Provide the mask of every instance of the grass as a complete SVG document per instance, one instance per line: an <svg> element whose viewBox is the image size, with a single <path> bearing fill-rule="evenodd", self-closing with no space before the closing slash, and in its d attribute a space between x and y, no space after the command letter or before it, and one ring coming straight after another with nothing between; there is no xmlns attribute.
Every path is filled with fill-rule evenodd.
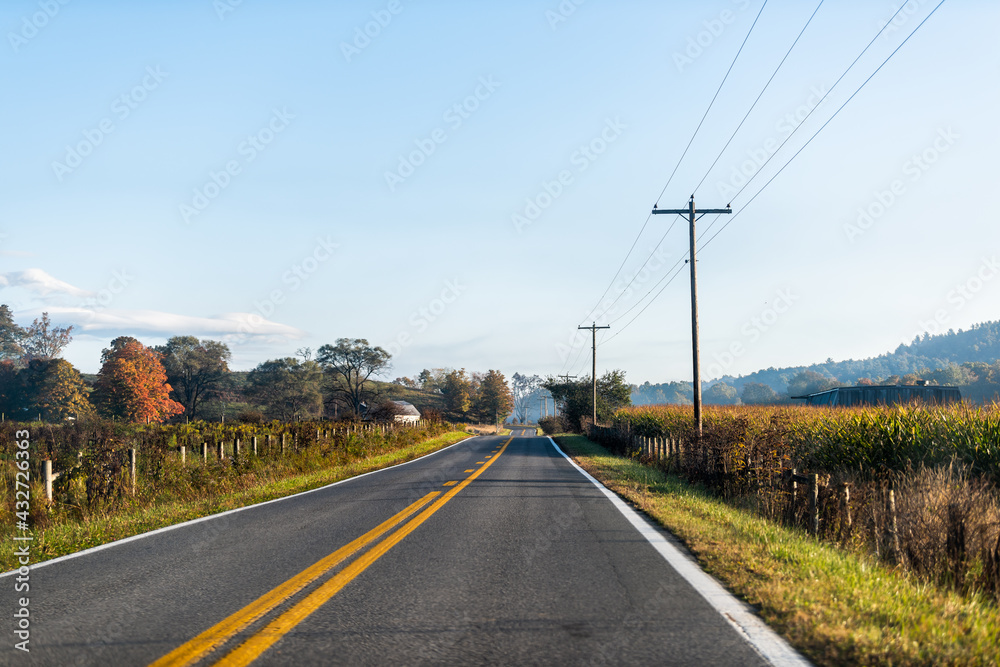
<svg viewBox="0 0 1000 667"><path fill-rule="evenodd" d="M984 597L969 597L916 580L913 576L819 542L801 531L787 528L725 503L702 490L631 459L611 455L603 448L580 436L556 436L557 442L579 465L680 538L706 571L754 607L768 624L817 665L1000 665L1000 610Z"/></svg>
<svg viewBox="0 0 1000 667"><path fill-rule="evenodd" d="M195 500L177 500L123 512L61 522L36 532L31 552L33 563L47 560L182 522L302 492L365 473L405 462L441 449L469 437L465 431L453 431L401 449L344 464L291 475L248 488ZM8 571L17 567L13 540L4 540L0 547L0 571Z"/></svg>

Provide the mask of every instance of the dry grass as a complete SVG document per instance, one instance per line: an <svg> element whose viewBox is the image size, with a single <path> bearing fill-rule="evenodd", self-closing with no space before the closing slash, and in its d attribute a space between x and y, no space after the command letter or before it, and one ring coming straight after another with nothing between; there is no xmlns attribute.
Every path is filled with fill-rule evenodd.
<svg viewBox="0 0 1000 667"><path fill-rule="evenodd" d="M728 504L666 472L617 455L579 436L557 437L560 444L581 465L610 488L640 508L683 541L706 570L758 610L765 621L817 665L1000 665L1000 610L988 599L926 584L906 572L817 541L800 530L786 527Z"/></svg>

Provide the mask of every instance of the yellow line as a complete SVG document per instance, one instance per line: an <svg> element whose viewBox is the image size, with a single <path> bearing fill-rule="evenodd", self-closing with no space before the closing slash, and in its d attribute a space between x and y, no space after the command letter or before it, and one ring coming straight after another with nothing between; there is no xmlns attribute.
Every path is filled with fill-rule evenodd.
<svg viewBox="0 0 1000 667"><path fill-rule="evenodd" d="M490 466L485 465L442 496L418 515L373 548L365 553L277 618L222 659L215 665L229 667L243 667L251 663L292 629L329 600L373 563L412 532ZM508 440L501 449L501 454L510 441Z"/></svg>
<svg viewBox="0 0 1000 667"><path fill-rule="evenodd" d="M478 461L477 460L476 465L480 465L484 464L484 461Z"/></svg>
<svg viewBox="0 0 1000 667"><path fill-rule="evenodd" d="M444 482L443 486L453 486L457 484L459 482L455 481L450 481L445 483Z"/></svg>
<svg viewBox="0 0 1000 667"><path fill-rule="evenodd" d="M248 605L154 662L150 667L179 667L193 664L296 593L360 549L366 546L411 516L441 493L436 491L428 494L378 526L317 562Z"/></svg>
<svg viewBox="0 0 1000 667"><path fill-rule="evenodd" d="M474 472L474 469L468 469L463 472L467 473L470 473Z"/></svg>

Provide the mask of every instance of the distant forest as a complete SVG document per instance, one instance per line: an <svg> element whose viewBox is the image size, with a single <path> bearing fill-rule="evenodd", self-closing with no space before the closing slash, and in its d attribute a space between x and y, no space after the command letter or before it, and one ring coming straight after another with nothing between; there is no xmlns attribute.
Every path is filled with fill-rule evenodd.
<svg viewBox="0 0 1000 667"><path fill-rule="evenodd" d="M924 334L909 344L901 344L895 351L867 359L824 362L807 366L764 369L744 376L725 376L703 384L704 402L722 404L749 403L768 403L788 401L789 397L823 390L837 386L864 384L912 384L921 379L935 384L960 386L964 398L975 401L992 401L1000 396L1000 320L975 325L967 330L950 331L937 335ZM691 382L647 383L633 387L632 400L634 404L691 403L692 386Z"/></svg>

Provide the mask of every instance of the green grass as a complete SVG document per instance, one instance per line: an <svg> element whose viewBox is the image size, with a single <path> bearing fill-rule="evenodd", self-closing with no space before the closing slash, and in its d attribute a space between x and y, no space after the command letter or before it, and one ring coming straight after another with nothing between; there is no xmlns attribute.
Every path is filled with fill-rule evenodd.
<svg viewBox="0 0 1000 667"><path fill-rule="evenodd" d="M433 452L470 437L467 432L453 431L401 449L344 464L287 476L245 489L194 500L175 500L124 512L60 522L35 533L35 540L31 548L32 564L178 523L302 492L365 473L405 462ZM0 545L0 572L17 568L13 540L4 540Z"/></svg>
<svg viewBox="0 0 1000 667"><path fill-rule="evenodd" d="M912 576L820 542L801 531L787 528L729 505L703 491L661 471L616 455L580 436L556 436L561 447L598 480L642 510L683 541L704 568L738 596L756 608L767 623L817 665L1000 665L1000 609L982 597L968 597L918 581Z"/></svg>

